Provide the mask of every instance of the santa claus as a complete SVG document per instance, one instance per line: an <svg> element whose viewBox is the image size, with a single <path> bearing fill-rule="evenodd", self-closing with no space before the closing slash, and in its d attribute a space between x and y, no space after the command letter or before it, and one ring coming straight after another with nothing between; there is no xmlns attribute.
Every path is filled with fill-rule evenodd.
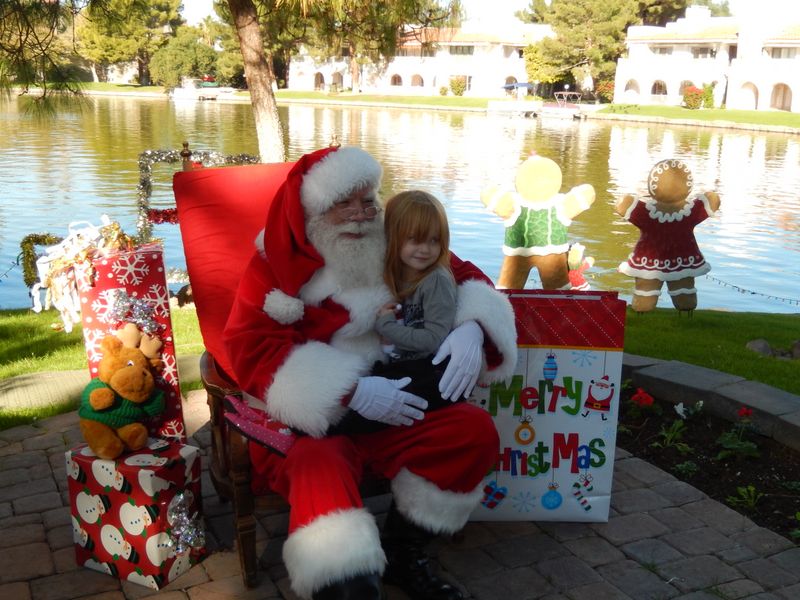
<svg viewBox="0 0 800 600"><path fill-rule="evenodd" d="M378 194L383 169L372 156L357 147L323 148L299 158L271 203L264 232L256 240L257 249L244 274L224 335L237 381L252 403L259 403L269 416L301 434L283 455L258 446L252 448L255 482L284 496L291 506L288 536L282 554L294 590L301 598L370 600L384 598L382 579L402 588L415 600L454 600L462 597L460 590L433 574L421 546L435 534L451 534L462 528L482 496L481 479L495 461L499 443L492 419L483 409L457 400L470 393L477 380L489 382L509 377L516 363L516 334L511 304L476 267L452 257L452 267L459 286L456 326L432 361L450 360L440 385L443 397L455 401L448 407L425 413L426 401L403 390L404 382L370 375L373 364L385 358L374 325L378 309L391 300L382 278L385 242ZM366 469L390 480L393 498L381 538L374 516L362 504L358 484ZM374 433L326 435L350 411L390 426Z"/></svg>

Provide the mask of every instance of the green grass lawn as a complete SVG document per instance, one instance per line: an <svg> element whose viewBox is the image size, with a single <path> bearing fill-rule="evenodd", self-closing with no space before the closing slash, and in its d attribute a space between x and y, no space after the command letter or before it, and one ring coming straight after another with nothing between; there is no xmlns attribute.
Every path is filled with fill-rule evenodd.
<svg viewBox="0 0 800 600"><path fill-rule="evenodd" d="M62 325L58 313L52 310L43 312L38 314L26 309L0 311L0 380L33 372L70 370L88 368L81 330L79 326L69 334L52 327ZM191 309L178 309L171 312L176 355L200 355L204 349L196 317L196 312Z"/></svg>
<svg viewBox="0 0 800 600"><path fill-rule="evenodd" d="M759 338L766 338L773 347L787 349L800 335L800 314L744 313L698 310L690 318L671 309L658 309L650 313L638 314L629 309L626 323L625 352L667 360L676 360L738 375L800 395L799 362L760 356L744 347L747 342ZM52 329L51 324L60 323L57 313L52 311L37 314L25 309L0 311L0 380L33 372L78 369L86 368L86 359L80 329L69 334ZM173 332L178 356L202 354L203 345L194 310L179 309L172 312Z"/></svg>
<svg viewBox="0 0 800 600"><path fill-rule="evenodd" d="M722 109L720 108L691 110L683 107L667 106L647 106L620 104L613 104L601 109L599 113L652 117L660 117L666 119L688 119L707 122L724 121L735 123L800 128L800 114L783 111L755 111Z"/></svg>
<svg viewBox="0 0 800 600"><path fill-rule="evenodd" d="M88 82L81 84L82 90L93 91L116 92L123 93L140 92L161 93L165 93L167 89L163 86L143 86L136 84L108 83L103 82Z"/></svg>
<svg viewBox="0 0 800 600"><path fill-rule="evenodd" d="M0 311L0 384L6 379L20 375L48 371L82 370L88 368L81 327L67 333L59 329L61 322L57 311L46 311L38 314L26 309ZM196 318L196 312L191 309L177 309L172 311L172 322L176 353L179 357L202 354L204 348ZM0 430L35 421L75 409L77 399L65 397L62 402L51 406L37 408L0 406ZM200 381L181 379L182 393L203 387Z"/></svg>
<svg viewBox="0 0 800 600"><path fill-rule="evenodd" d="M800 362L762 356L746 348L747 342L761 338L766 339L773 349L787 350L800 336L800 313L780 314L696 310L691 318L672 309L659 309L648 313L638 314L628 309L624 350L629 353L667 360L676 360L740 376L800 395Z"/></svg>

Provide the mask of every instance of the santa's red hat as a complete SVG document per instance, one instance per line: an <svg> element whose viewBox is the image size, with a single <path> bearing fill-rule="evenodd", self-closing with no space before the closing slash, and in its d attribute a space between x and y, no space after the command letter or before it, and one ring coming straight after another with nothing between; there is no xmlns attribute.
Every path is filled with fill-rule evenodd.
<svg viewBox="0 0 800 600"><path fill-rule="evenodd" d="M322 214L354 191L367 188L377 191L380 185L382 174L382 167L368 152L356 147L328 147L302 156L291 170L270 205L263 235L263 252L278 279L280 292L296 299L300 289L325 262L306 236L306 218Z"/></svg>

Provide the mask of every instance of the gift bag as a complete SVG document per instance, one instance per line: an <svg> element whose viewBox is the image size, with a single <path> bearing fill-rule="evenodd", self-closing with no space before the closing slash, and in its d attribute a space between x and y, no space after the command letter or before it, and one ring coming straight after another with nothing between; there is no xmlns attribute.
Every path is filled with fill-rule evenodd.
<svg viewBox="0 0 800 600"><path fill-rule="evenodd" d="M508 380L475 390L472 401L486 409L493 417L500 436L497 462L484 481L482 502L471 516L471 520L592 521L608 521L620 392L626 304L611 292L565 292L508 290L515 311L519 357L514 375Z"/></svg>
<svg viewBox="0 0 800 600"><path fill-rule="evenodd" d="M147 447L135 452L126 453L115 460L99 459L85 443L65 452L76 564L157 590L177 578L205 556L205 533L199 514L201 501L200 478L200 454L198 448L160 439L150 439Z"/></svg>
<svg viewBox="0 0 800 600"><path fill-rule="evenodd" d="M84 338L91 377L97 377L99 362L102 356L101 343L104 337L120 327L121 322L134 322L141 331L157 336L162 341L161 356L164 368L157 380L157 385L165 394L166 404L164 412L147 424L151 436L169 438L180 442L185 440L185 430L182 412L180 388L172 329L168 289L166 278L162 245L152 242L129 250L116 251L106 255L99 253L78 276L78 282Z"/></svg>

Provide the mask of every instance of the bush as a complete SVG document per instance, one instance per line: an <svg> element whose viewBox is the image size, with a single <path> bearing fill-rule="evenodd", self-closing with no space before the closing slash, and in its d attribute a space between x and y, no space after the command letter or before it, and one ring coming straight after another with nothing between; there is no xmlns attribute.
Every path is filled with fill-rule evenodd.
<svg viewBox="0 0 800 600"><path fill-rule="evenodd" d="M450 81L450 89L455 96L462 96L466 90L466 78L463 76L458 76L456 77L452 77Z"/></svg>
<svg viewBox="0 0 800 600"><path fill-rule="evenodd" d="M704 92L695 86L689 86L684 89L683 98L684 106L689 109L695 110L700 108L703 102Z"/></svg>
<svg viewBox="0 0 800 600"><path fill-rule="evenodd" d="M714 108L714 97L713 92L715 87L713 83L711 84L704 84L703 87L702 98L702 102L703 108Z"/></svg>
<svg viewBox="0 0 800 600"><path fill-rule="evenodd" d="M597 83L595 90L596 95L601 101L606 102L610 102L613 100L614 92L614 80L605 80Z"/></svg>
<svg viewBox="0 0 800 600"><path fill-rule="evenodd" d="M441 96L447 96L449 91L447 86L442 86L439 88L439 92Z"/></svg>

